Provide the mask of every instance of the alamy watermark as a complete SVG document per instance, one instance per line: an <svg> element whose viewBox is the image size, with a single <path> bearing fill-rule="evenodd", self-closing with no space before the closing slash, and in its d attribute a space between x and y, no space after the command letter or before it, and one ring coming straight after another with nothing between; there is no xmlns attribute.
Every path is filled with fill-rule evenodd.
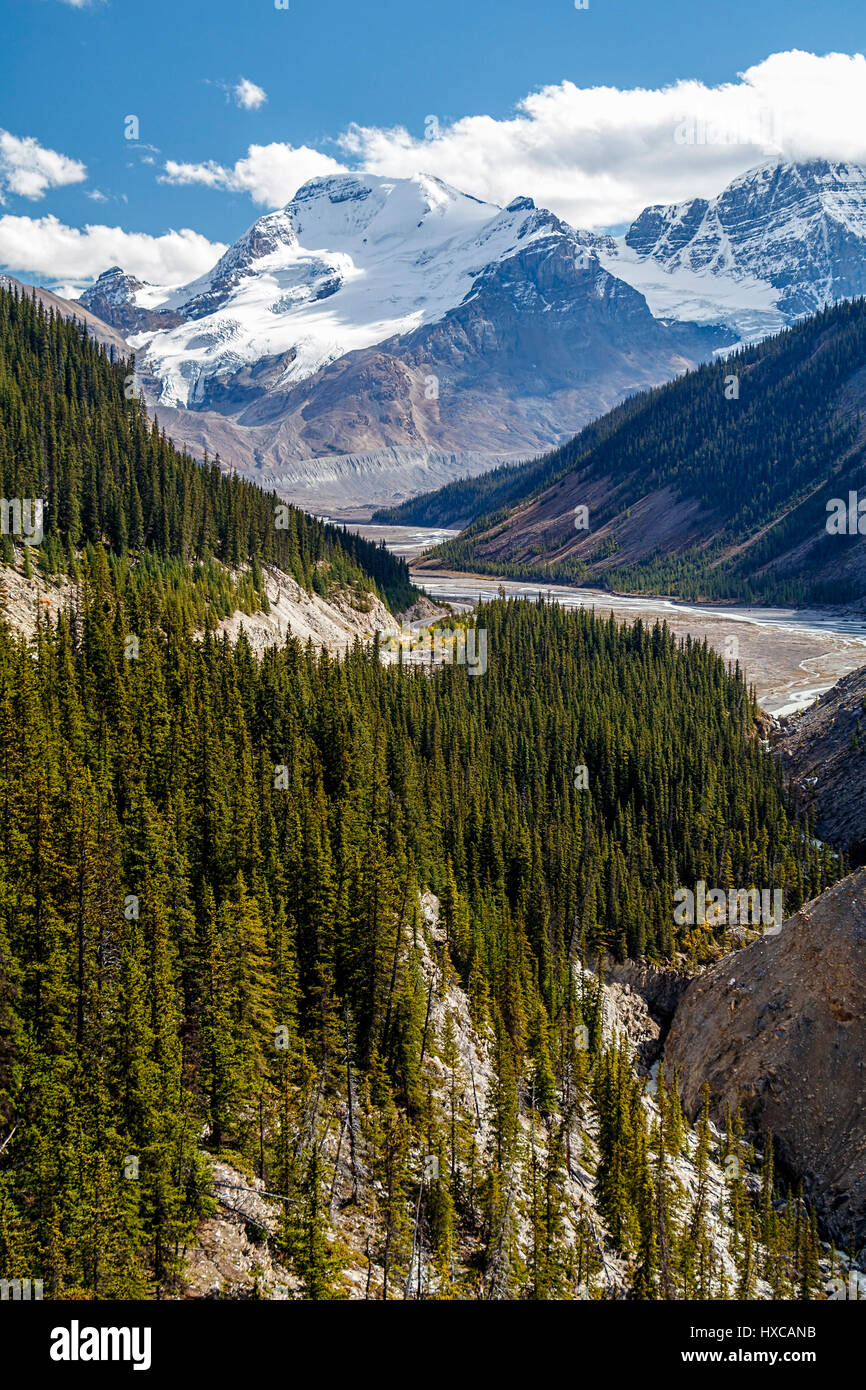
<svg viewBox="0 0 866 1390"><path fill-rule="evenodd" d="M385 664L395 664L401 656L410 663L434 667L451 664L466 666L469 675L483 675L487 669L488 634L486 629L472 628L455 628L416 629L405 623L399 629L380 630L378 634L380 656Z"/></svg>
<svg viewBox="0 0 866 1390"><path fill-rule="evenodd" d="M866 497L858 502L858 491L850 490L847 499L833 498L826 503L826 510L829 514L826 521L826 532L831 535L866 535Z"/></svg>
<svg viewBox="0 0 866 1390"><path fill-rule="evenodd" d="M677 889L674 896L674 922L678 925L708 925L712 927L743 925L775 931L781 928L784 910L782 890L732 888L727 891L720 888L707 889L705 881L698 881L695 891L685 887Z"/></svg>
<svg viewBox="0 0 866 1390"><path fill-rule="evenodd" d="M43 524L44 504L41 498L6 499L0 497L0 534L14 536L21 539L26 545L37 546L41 544L43 539Z"/></svg>
<svg viewBox="0 0 866 1390"><path fill-rule="evenodd" d="M50 1359L56 1362L130 1362L134 1371L149 1369L151 1365L152 1343L152 1331L151 1327L127 1326L81 1326L79 1320L72 1319L69 1326L58 1325L51 1332Z"/></svg>
<svg viewBox="0 0 866 1390"><path fill-rule="evenodd" d="M32 1299L38 1301L43 1299L43 1279L0 1279L0 1301L13 1300L17 1301L21 1300L28 1301Z"/></svg>
<svg viewBox="0 0 866 1390"><path fill-rule="evenodd" d="M685 114L674 129L674 142L684 146L734 146L743 145L778 149L782 144L777 112L773 108L766 107L733 121L705 116L699 113Z"/></svg>

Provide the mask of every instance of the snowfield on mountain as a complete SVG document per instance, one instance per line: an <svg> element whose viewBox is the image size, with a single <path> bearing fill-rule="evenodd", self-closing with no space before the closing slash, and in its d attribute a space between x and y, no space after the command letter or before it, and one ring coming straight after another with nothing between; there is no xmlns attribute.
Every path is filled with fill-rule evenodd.
<svg viewBox="0 0 866 1390"><path fill-rule="evenodd" d="M866 169L857 164L816 161L797 164L769 161L735 178L716 198L647 207L620 238L588 236L605 268L642 292L656 317L729 326L745 341L756 340L839 299L866 294Z"/></svg>
<svg viewBox="0 0 866 1390"><path fill-rule="evenodd" d="M133 346L146 349L141 366L161 379L160 404L183 407L203 398L206 378L285 353L290 355L280 384L303 380L345 353L373 345L438 319L464 299L483 269L551 231L552 214L536 211L529 200L517 199L504 210L455 190L436 178L389 179L368 175L335 175L307 182L285 208L263 216L221 258L210 272L188 285L162 294L134 281L127 291L138 307L179 313L185 320L175 328L155 334L148 330L133 337Z"/></svg>
<svg viewBox="0 0 866 1390"><path fill-rule="evenodd" d="M395 503L443 483L544 453L641 388L662 384L740 343L759 339L828 304L866 292L866 172L857 164L767 163L740 176L716 197L645 208L621 237L577 230L523 196L499 209L424 173L401 179L349 172L310 180L285 207L261 216L197 281L174 287L149 286L113 266L84 293L80 304L124 334L136 353L136 375L145 398L173 439L200 456L206 451L316 511Z"/></svg>

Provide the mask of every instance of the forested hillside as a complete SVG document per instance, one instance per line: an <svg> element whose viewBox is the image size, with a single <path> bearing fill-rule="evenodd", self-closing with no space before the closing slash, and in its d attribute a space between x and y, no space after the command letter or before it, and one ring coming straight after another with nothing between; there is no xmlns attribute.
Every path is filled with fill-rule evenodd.
<svg viewBox="0 0 866 1390"><path fill-rule="evenodd" d="M276 518L281 499L222 471L217 461L202 465L175 450L135 398L130 362L113 360L73 321L47 314L40 303L0 287L0 495L5 499L44 499L44 537L37 559L44 574L74 573L83 546L103 544L114 561L125 563L161 591L173 590L175 603L200 622L208 609L221 616L235 607L257 608L266 603L259 565L268 562L291 574L303 588L324 591L335 581L378 593L395 609L411 603L414 593L405 563L361 538L287 508ZM13 559L13 536L0 538L3 560Z"/></svg>
<svg viewBox="0 0 866 1390"><path fill-rule="evenodd" d="M706 645L678 647L667 628L624 627L550 605L494 602L476 615L488 638L486 671L383 663L376 643L337 659L293 638L256 656L246 639L215 635L214 618L240 605L263 605L262 566L279 565L309 589L341 583L400 602L414 593L401 561L288 508L286 530L273 527L276 498L177 453L126 395L127 364L110 362L75 326L49 318L27 299L0 299L0 482L7 497L46 497L45 541L37 548L6 541L6 563L68 578L68 603L29 638L0 622L0 1266L6 1279L42 1279L47 1297L128 1298L182 1295L189 1256L217 1202L257 1181L279 1207L278 1223L254 1236L291 1279L294 1296L322 1299L356 1292L363 1260L366 1297L420 1297L684 1297L817 1295L821 1276L815 1220L775 1189L769 1149L759 1183L736 1116L723 1136L686 1129L675 1090L648 1098L625 1040L611 1036L601 982L582 967L633 956L696 967L730 944L724 928L675 923L675 888L698 880L781 889L789 912L837 877L844 865L787 814L779 771L759 740L752 694ZM435 932L420 909L437 901ZM743 1159L730 1181L717 1165Z"/></svg>
<svg viewBox="0 0 866 1390"><path fill-rule="evenodd" d="M690 597L791 602L852 601L866 589L866 551L859 533L827 534L828 505L863 484L862 410L866 393L866 301L841 303L777 336L699 369L660 389L636 397L536 464L491 479L487 496L481 481L471 480L423 502L425 519L437 520L437 496L446 520L460 513L462 490L469 506L484 505L485 513L421 564L517 577L591 583L623 592L665 592Z"/></svg>
<svg viewBox="0 0 866 1390"><path fill-rule="evenodd" d="M184 1246L210 1203L204 1153L227 1155L286 1198L278 1246L311 1297L339 1291L339 1250L327 1243L330 1171L318 1149L319 1119L334 1103L347 1103L374 1196L370 1257L405 1276L417 1186L413 1154L439 1154L438 1178L428 1188L425 1237L450 1288L458 1244L465 1293L499 1260L514 1206L522 1110L543 1130L553 1191L576 1115L591 1096L602 1120L596 1194L642 1297L658 1287L654 1204L646 1197L648 1133L631 1069L600 1048L597 997L578 987L572 966L602 951L704 960L715 946L709 927L675 927L670 904L678 881L779 885L790 911L838 873L836 861L787 820L777 768L754 736L754 706L742 682L705 646L679 650L666 629L622 628L577 611L497 601L477 616L488 632L489 669L481 679L454 665L435 673L384 664L360 645L342 663L289 643L254 660L245 640L187 642L96 545L83 566L80 610L29 644L0 629L0 760L3 770L0 891L0 1251L4 1272L38 1271L53 1295L147 1296L176 1287ZM417 890L438 892L446 935L437 960L440 986L456 978L497 1061L489 1096L491 1147L473 1158L457 1119L431 1100L432 1052L448 1067L447 1042L430 1036ZM559 1271L577 1257L554 1210L536 1286L508 1283L509 1290L543 1298L574 1287ZM596 1070L575 1039L591 1029ZM138 635L138 659L126 659L126 634Z"/></svg>

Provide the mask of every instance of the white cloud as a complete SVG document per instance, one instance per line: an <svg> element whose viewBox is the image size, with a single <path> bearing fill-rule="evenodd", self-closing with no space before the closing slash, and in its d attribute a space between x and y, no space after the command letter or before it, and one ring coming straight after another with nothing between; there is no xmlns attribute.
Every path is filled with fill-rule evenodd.
<svg viewBox="0 0 866 1390"><path fill-rule="evenodd" d="M42 199L47 189L81 182L87 178L86 166L77 160L42 146L34 137L17 137L0 128L0 202L4 201L4 194L9 193L33 200Z"/></svg>
<svg viewBox="0 0 866 1390"><path fill-rule="evenodd" d="M246 156L229 169L213 160L197 164L168 161L160 181L177 185L194 184L231 191L248 193L255 203L277 208L289 201L300 186L311 178L343 171L345 166L329 156L306 146L296 147L281 142L267 145L251 145Z"/></svg>
<svg viewBox="0 0 866 1390"><path fill-rule="evenodd" d="M397 177L424 170L478 196L503 204L518 194L528 194L576 225L602 227L630 221L646 204L716 194L734 175L778 154L790 159L825 158L866 162L866 60L863 55L830 54L823 56L794 51L772 55L740 75L737 81L713 87L688 79L660 89L581 88L570 82L547 87L522 99L513 118L467 117L437 128L435 116L425 123L433 139L417 138L403 128L351 127L338 141L345 154L369 171Z"/></svg>
<svg viewBox="0 0 866 1390"><path fill-rule="evenodd" d="M525 96L510 118L467 117L450 124L427 121L432 140L401 129L353 126L338 141L349 164L394 177L426 170L475 195L503 204L522 192L579 226L612 226L629 221L647 204L717 193L732 177L766 158L779 155L791 159L826 158L866 163L866 58L861 54L816 54L794 51L770 56L729 83L713 87L688 79L661 89L580 88L568 81ZM68 228L55 219L0 216L0 265L82 285L112 263L157 283L183 283L207 270L225 248L186 228L155 237L103 226ZM276 142L252 147L231 167L212 160L197 164L168 161L160 180L173 185L194 184L248 194L255 203L269 207L284 205L309 178L339 172L347 166L319 150ZM0 188L36 199L51 187L83 180L87 171L82 163L0 131Z"/></svg>
<svg viewBox="0 0 866 1390"><path fill-rule="evenodd" d="M60 280L82 287L112 265L118 265L138 278L160 284L186 283L209 269L226 249L223 244L210 242L202 235L189 229L174 230L159 236L124 231L121 227L90 225L80 230L65 225L52 215L40 218L6 215L0 218L0 263L13 273L26 272L53 282Z"/></svg>
<svg viewBox="0 0 866 1390"><path fill-rule="evenodd" d="M246 78L242 78L233 89L235 101L238 106L246 110L256 110L267 101L267 95L264 89Z"/></svg>
<svg viewBox="0 0 866 1390"><path fill-rule="evenodd" d="M503 205L517 194L527 194L579 227L609 227L628 222L647 204L716 194L736 175L768 158L825 158L866 162L866 58L861 54L813 54L795 50L772 55L728 83L712 86L688 78L659 89L580 88L570 81L546 87L520 100L512 117L473 116L449 124L428 116L424 134L413 135L404 128L351 126L336 142L352 166L392 177L427 171L468 192ZM306 179L345 168L337 160L311 148L274 143L250 146L247 156L230 168L211 160L197 164L167 162L162 180L250 193L253 202L273 208L287 202Z"/></svg>

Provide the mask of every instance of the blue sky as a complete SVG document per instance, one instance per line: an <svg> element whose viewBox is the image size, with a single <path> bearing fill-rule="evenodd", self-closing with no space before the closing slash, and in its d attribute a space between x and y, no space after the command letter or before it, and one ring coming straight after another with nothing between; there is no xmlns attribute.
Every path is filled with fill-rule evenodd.
<svg viewBox="0 0 866 1390"><path fill-rule="evenodd" d="M149 0L145 5L123 0L5 0L0 70L0 126L12 139L5 151L14 171L3 187L0 146L0 262L15 273L85 282L112 241L106 235L68 251L57 228L122 227L129 235L159 239L182 228L198 235L185 260L170 244L120 243L119 250L177 276L238 235L256 216L291 196L294 175L360 165L399 175L422 163L470 191L500 201L524 191L585 225L620 225L647 201L718 191L732 174L772 152L748 134L678 147L669 134L672 119L692 109L686 88L676 110L658 94L691 78L753 130L782 110L789 157L860 157L856 99L866 68L800 68L794 60L767 68L771 54L856 55L864 48L864 24L851 0L728 0L721 6L702 0L589 0L589 9L577 11L572 0L436 0L291 0L284 11L268 0ZM35 185L20 171L38 147L74 164L43 158ZM444 138L424 144L425 119L433 114ZM138 117L139 140L124 139L125 119ZM827 111L825 92L842 91L840 110ZM534 110L518 105L545 90L550 97ZM754 69L759 75L746 91L736 75ZM600 86L610 89L603 103L585 95ZM251 146L261 147L253 168L245 165ZM364 129L348 146L344 136L355 125ZM795 113L812 99L815 112Z"/></svg>

